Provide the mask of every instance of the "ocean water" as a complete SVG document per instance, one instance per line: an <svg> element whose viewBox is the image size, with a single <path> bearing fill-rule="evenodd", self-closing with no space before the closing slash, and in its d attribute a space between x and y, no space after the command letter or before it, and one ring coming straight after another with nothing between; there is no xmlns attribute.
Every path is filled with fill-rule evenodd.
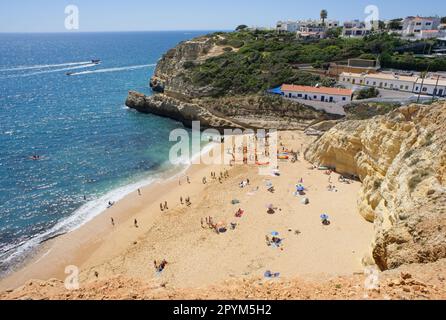
<svg viewBox="0 0 446 320"><path fill-rule="evenodd" d="M138 33L7 34L0 34L0 274L4 275L28 256L41 242L76 228L104 210L109 201L116 201L137 188L179 170L184 164L171 165L168 161L169 149L173 143L168 141L170 131L183 126L175 121L150 115L143 115L126 108L124 104L129 89L149 94L148 81L161 55L179 42L199 35L205 32L142 32ZM102 63L98 66L91 63L91 59L101 59ZM37 161L30 159L35 154L42 158ZM74 73L67 77L66 72Z"/></svg>

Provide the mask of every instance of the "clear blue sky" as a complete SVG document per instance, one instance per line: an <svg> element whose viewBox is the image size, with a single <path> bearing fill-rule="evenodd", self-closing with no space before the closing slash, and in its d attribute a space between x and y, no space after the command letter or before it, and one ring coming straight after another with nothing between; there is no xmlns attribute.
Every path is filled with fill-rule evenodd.
<svg viewBox="0 0 446 320"><path fill-rule="evenodd" d="M384 19L414 15L433 15L446 16L446 0L425 0L421 1L403 0L166 0L108 0L17 0L5 1L1 0L0 5L0 32L64 32L65 6L69 4L77 5L80 11L80 31L86 32L91 31L182 30L226 30L231 29L240 24L246 24L252 26L273 26L277 20L308 18L317 18L321 9L328 9L329 17L344 20L356 18L364 19L366 15L364 10L367 5L376 5L380 10L380 18Z"/></svg>

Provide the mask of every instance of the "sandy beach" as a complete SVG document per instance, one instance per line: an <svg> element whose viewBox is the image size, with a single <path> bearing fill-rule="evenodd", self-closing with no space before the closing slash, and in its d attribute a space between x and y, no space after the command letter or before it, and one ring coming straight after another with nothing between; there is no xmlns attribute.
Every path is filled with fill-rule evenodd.
<svg viewBox="0 0 446 320"><path fill-rule="evenodd" d="M362 258L368 254L374 227L359 215L357 208L357 193L360 187L360 182L340 183L337 174L328 175L323 171L310 169L311 165L300 156L296 163L286 160L279 162L280 176L263 176L258 174L258 167L254 165L238 165L233 167L218 165L192 165L183 176L160 183L153 184L129 195L102 214L77 230L47 242L24 268L0 281L0 290L15 288L32 279L66 278L65 268L70 265L79 267L80 284L117 275L124 275L145 280L159 280L167 286L179 288L207 286L231 279L263 276L266 271L280 274L280 278L305 277L319 277L335 275L349 275L363 272ZM280 141L287 149L300 150L313 140L300 132L280 132ZM203 228L200 221L211 216L214 222L225 222L228 230L219 234L207 227ZM306 205L301 202L302 196L294 195L299 179L303 179L306 195L310 202ZM272 233L282 240L280 247L267 246L266 236L272 237ZM154 260L160 261L165 259L168 263L163 272L157 273L154 267ZM221 173L226 170L230 174L220 182L211 178L211 172ZM325 227L321 222L321 214L329 214L331 224ZM161 212L159 204L167 201L169 209ZM181 204L180 198L191 198L191 205ZM239 183L247 179L251 183L242 189ZM273 205L275 214L268 214L268 205ZM274 186L275 193L267 191L269 182ZM335 187L332 191L326 190L330 180ZM234 216L239 209L245 211L241 217ZM203 185L202 178L207 177L207 183ZM241 203L231 204L236 199Z"/></svg>

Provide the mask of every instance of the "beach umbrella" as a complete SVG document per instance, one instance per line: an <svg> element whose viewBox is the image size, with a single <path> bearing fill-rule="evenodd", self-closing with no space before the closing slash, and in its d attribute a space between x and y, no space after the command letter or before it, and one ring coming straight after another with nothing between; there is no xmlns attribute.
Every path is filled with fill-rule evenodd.
<svg viewBox="0 0 446 320"><path fill-rule="evenodd" d="M271 232L272 237L273 236L277 236L275 237L279 236L279 233L275 231Z"/></svg>
<svg viewBox="0 0 446 320"><path fill-rule="evenodd" d="M305 190L304 186L300 185L298 186L297 187L297 191L300 192L306 191Z"/></svg>
<svg viewBox="0 0 446 320"><path fill-rule="evenodd" d="M268 209L273 209L274 207L274 205L272 204L267 204L266 207Z"/></svg>
<svg viewBox="0 0 446 320"><path fill-rule="evenodd" d="M323 220L328 220L329 218L329 216L327 214L323 214L319 217Z"/></svg>

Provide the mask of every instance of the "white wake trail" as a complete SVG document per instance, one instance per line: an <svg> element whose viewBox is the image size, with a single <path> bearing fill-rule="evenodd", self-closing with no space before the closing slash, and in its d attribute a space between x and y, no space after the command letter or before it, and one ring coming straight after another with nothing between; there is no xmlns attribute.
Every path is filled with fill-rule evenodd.
<svg viewBox="0 0 446 320"><path fill-rule="evenodd" d="M26 74L16 75L5 77L8 78L15 78L28 77L43 74L47 74L51 73L67 71L79 69L93 67L98 65L96 64L91 63L89 64L79 65L77 66L64 68L47 70L43 71L35 72Z"/></svg>
<svg viewBox="0 0 446 320"><path fill-rule="evenodd" d="M91 64L93 62L91 61L85 61L83 62L72 62L60 64L52 64L42 65L24 66L20 66L9 68L0 69L0 72L21 71L38 69L42 69L60 67Z"/></svg>
<svg viewBox="0 0 446 320"><path fill-rule="evenodd" d="M104 73L113 72L126 71L144 68L156 66L156 64L149 64L145 65L140 65L123 67L111 68L101 69L84 71L80 72L73 73L72 76L80 75L84 75L98 73Z"/></svg>

